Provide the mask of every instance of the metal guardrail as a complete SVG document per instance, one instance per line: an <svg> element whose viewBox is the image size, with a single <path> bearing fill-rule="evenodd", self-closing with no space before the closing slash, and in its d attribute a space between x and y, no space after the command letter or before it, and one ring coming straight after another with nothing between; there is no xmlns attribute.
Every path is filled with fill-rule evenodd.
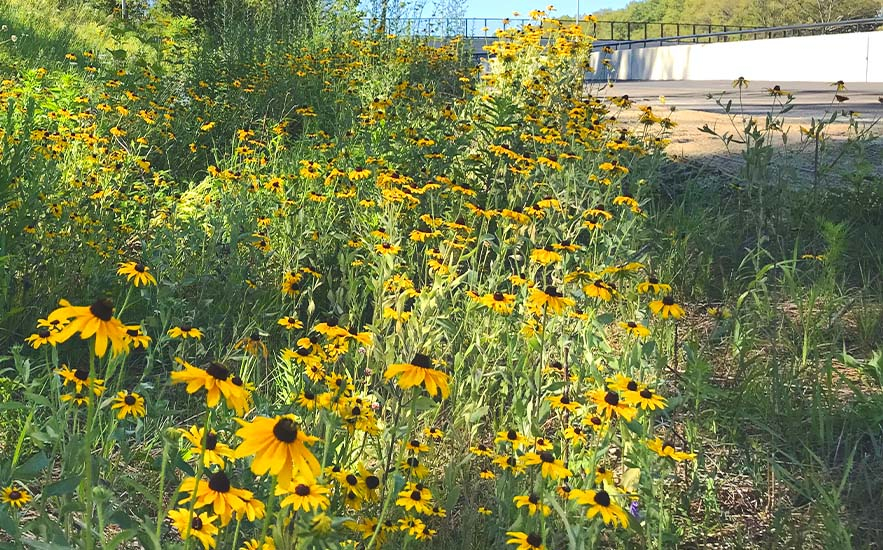
<svg viewBox="0 0 883 550"><path fill-rule="evenodd" d="M387 32L403 35L438 37L462 36L466 38L494 38L496 30L531 25L540 25L536 20L525 18L397 18L387 20L384 27ZM732 30L744 31L759 28L755 26L722 25L695 23L640 22L632 21L564 21L577 23L589 34L600 40L631 41L639 36L643 39L680 36L682 31L694 33L704 30L708 33L719 31L726 32ZM377 28L379 24L375 19L365 23L371 28Z"/></svg>
<svg viewBox="0 0 883 550"><path fill-rule="evenodd" d="M698 33L667 37L658 37L629 40L597 41L596 45L610 47L616 49L631 49L635 47L643 47L690 43L701 43L726 42L733 38L737 40L751 40L761 38L778 38L796 36L807 36L825 34L837 34L855 32L867 32L876 30L883 25L883 18L866 18L833 22L767 27L756 27L748 29L730 30L720 32Z"/></svg>

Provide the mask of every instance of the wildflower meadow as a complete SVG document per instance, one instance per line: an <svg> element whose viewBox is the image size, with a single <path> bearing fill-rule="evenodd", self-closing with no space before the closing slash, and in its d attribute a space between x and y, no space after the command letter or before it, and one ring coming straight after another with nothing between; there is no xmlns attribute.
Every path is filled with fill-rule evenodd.
<svg viewBox="0 0 883 550"><path fill-rule="evenodd" d="M746 165L734 178L672 161L664 150L679 129L669 116L586 82L594 40L582 26L557 21L551 9L531 12L532 23L503 27L480 62L462 37L438 43L389 30L387 21L347 0L329 3L217 1L213 15L180 14L174 1L120 6L11 0L0 10L0 548L53 549L513 548L518 549L761 547L827 548L870 547L882 539L883 409L883 186L873 169L872 134L852 120L849 163L826 153L825 121L803 132L801 142L819 148L814 181L804 182L792 159L769 149L786 96L764 122L731 116ZM733 90L753 90L743 78Z"/></svg>

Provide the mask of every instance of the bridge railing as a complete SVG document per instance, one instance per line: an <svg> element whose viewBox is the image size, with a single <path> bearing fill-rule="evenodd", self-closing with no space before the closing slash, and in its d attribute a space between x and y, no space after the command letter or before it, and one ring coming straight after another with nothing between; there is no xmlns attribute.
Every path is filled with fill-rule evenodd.
<svg viewBox="0 0 883 550"><path fill-rule="evenodd" d="M542 23L526 18L399 18L387 20L383 27L386 32L399 35L420 36L439 38L462 36L466 38L476 38L493 39L497 30L523 26L527 24L538 25ZM616 41L624 41L645 40L664 37L676 37L684 33L709 33L733 31L748 31L758 27L738 25L723 25L692 23L642 22L630 21L576 21L566 18L560 18L561 23L577 23L582 27L583 31L599 40ZM371 28L378 28L379 22L375 20L365 22Z"/></svg>
<svg viewBox="0 0 883 550"><path fill-rule="evenodd" d="M830 22L768 27L757 27L742 29L735 29L716 32L695 33L665 37L659 37L606 41L600 44L616 49L628 49L639 47L669 45L691 43L706 43L790 37L874 31L883 28L883 18L879 17Z"/></svg>

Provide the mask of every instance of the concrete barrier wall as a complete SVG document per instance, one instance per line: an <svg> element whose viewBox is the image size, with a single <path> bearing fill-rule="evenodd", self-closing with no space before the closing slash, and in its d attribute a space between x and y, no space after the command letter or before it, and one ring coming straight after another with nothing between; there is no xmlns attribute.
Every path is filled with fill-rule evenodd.
<svg viewBox="0 0 883 550"><path fill-rule="evenodd" d="M707 44L691 44L618 50L612 54L594 53L591 61L597 72L589 75L589 79L642 80L731 80L741 76L749 80L825 82L841 80L848 82L883 82L883 32L859 33L768 39ZM599 61L605 58L609 59L613 67L612 71L604 68Z"/></svg>

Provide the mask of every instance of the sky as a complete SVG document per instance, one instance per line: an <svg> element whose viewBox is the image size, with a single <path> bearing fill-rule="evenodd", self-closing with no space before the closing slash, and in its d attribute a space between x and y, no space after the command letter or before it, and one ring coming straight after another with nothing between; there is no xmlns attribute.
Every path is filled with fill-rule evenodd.
<svg viewBox="0 0 883 550"><path fill-rule="evenodd" d="M556 10L553 14L562 15L576 15L578 6L580 15L582 15L605 8L617 9L626 5L629 0L561 0L557 1L551 0L465 0L466 8L465 16L471 18L497 18L510 17L513 11L519 11L523 17L527 17L527 13L534 9L544 9L550 4L554 5Z"/></svg>

